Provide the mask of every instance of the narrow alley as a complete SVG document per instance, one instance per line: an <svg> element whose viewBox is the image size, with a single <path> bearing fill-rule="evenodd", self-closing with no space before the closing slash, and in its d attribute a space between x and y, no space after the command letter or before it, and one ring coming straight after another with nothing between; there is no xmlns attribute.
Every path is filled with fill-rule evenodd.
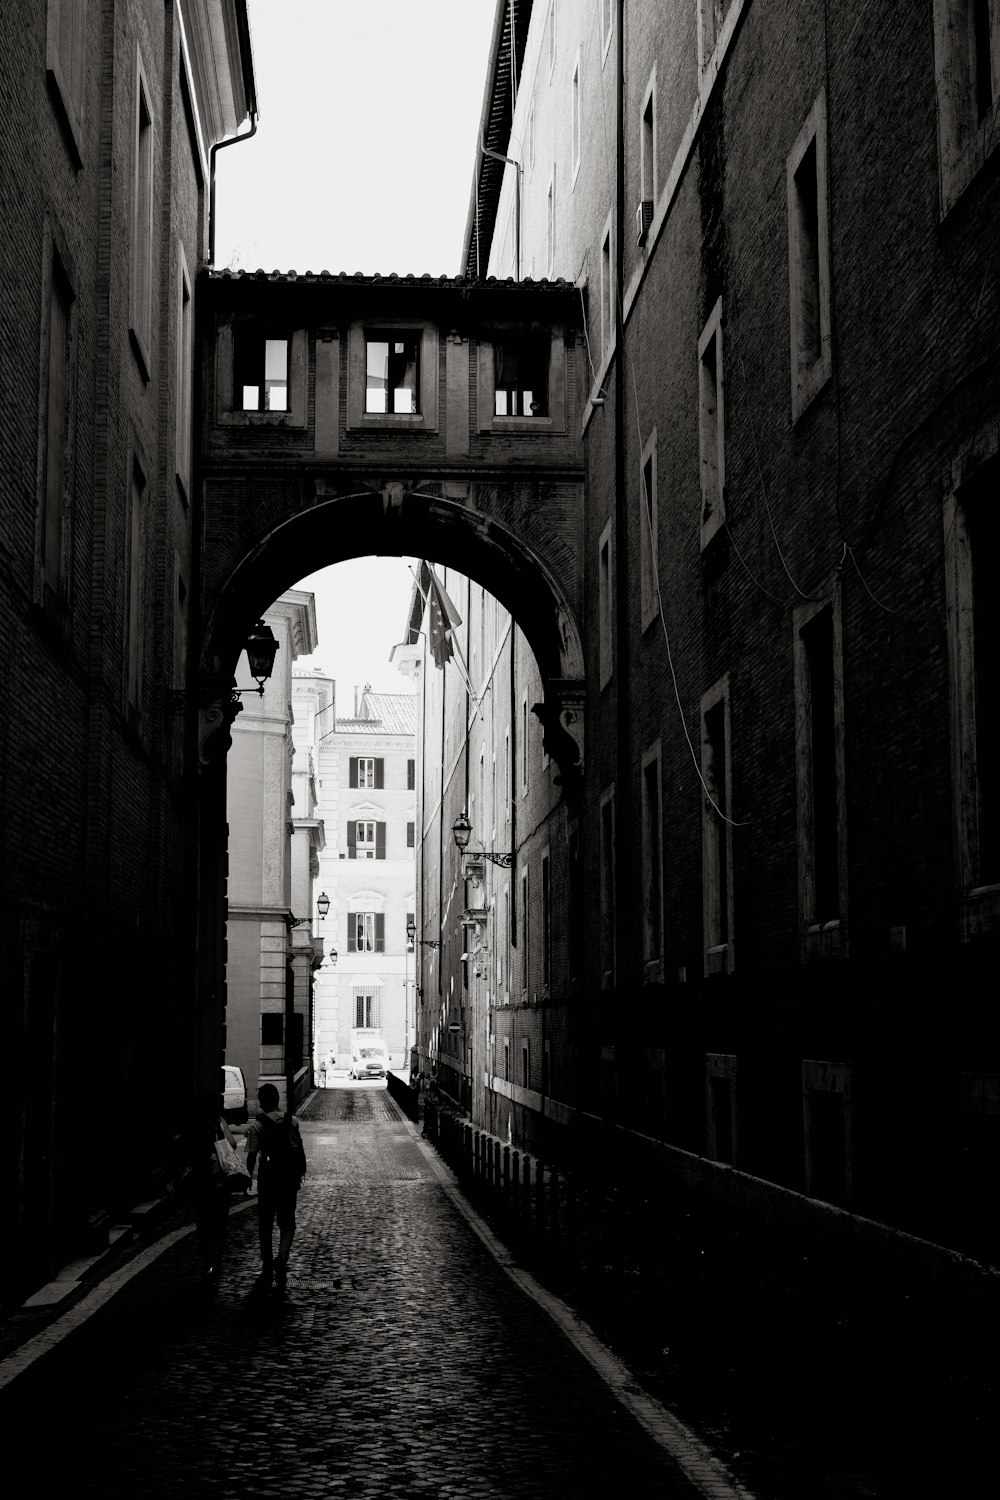
<svg viewBox="0 0 1000 1500"><path fill-rule="evenodd" d="M0 1389L9 1472L37 1472L39 1413L51 1419L48 1459L79 1494L127 1497L205 1494L236 1497L305 1495L531 1497L592 1493L603 1487L665 1497L726 1493L725 1487L694 1488L534 1303L515 1287L451 1201L441 1166L382 1086L363 1085L317 1092L302 1111L309 1171L299 1199L298 1228L285 1296L254 1294L257 1255L253 1199L233 1209L222 1286L214 1295L201 1288L194 1234L166 1235L166 1247L89 1318Z"/></svg>

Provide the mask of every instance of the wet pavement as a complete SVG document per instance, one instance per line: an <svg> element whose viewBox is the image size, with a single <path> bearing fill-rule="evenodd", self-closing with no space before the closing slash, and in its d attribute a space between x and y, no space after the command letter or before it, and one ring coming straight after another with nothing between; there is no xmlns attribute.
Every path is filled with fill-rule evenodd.
<svg viewBox="0 0 1000 1500"><path fill-rule="evenodd" d="M184 1233L134 1275L92 1316L0 1390L6 1472L41 1474L86 1496L313 1496L502 1497L508 1500L608 1492L679 1499L712 1491L692 1484L536 1304L512 1282L456 1207L427 1148L381 1086L362 1085L319 1092L302 1113L308 1164L285 1295L253 1292L258 1263L255 1207L242 1205L232 1212L222 1284L213 1294L201 1286L195 1237Z"/></svg>

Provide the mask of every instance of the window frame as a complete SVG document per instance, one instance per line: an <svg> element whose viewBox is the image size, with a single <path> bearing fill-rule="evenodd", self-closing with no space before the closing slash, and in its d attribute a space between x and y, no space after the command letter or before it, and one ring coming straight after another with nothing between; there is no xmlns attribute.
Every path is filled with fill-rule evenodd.
<svg viewBox="0 0 1000 1500"><path fill-rule="evenodd" d="M68 135L68 143L73 164L77 169L83 166L83 150L87 76L86 61L88 0L48 0L46 24L46 75L58 101L60 117Z"/></svg>
<svg viewBox="0 0 1000 1500"><path fill-rule="evenodd" d="M992 103L980 118L975 98L977 63L974 29L974 0L933 0L933 33L937 111L939 182L939 210L941 219L947 217L1000 143L1000 0L989 0L990 79L992 90ZM963 43L969 48L969 55L962 56Z"/></svg>
<svg viewBox="0 0 1000 1500"><path fill-rule="evenodd" d="M155 189L156 135L150 91L138 44L135 53L132 123L131 216L129 271L129 330L144 381L148 383L152 373L151 350L154 315L154 244L153 221Z"/></svg>
<svg viewBox="0 0 1000 1500"><path fill-rule="evenodd" d="M804 960L818 958L844 958L849 957L843 653L840 590L829 598L805 602L793 609L793 669L794 673L798 891L799 899L800 957ZM826 611L830 612L831 668L835 804L836 877L838 914L835 918L819 919L816 908L815 804L812 685L807 636L810 627Z"/></svg>
<svg viewBox="0 0 1000 1500"><path fill-rule="evenodd" d="M416 417L422 415L421 394L421 340L418 329L375 328L365 330L365 369L366 373L364 405L364 417ZM377 345L386 347L386 406L384 410L369 406L369 387L370 348ZM414 384L412 388L404 383L390 384L393 359L401 357L391 348L395 344L402 344L404 348L403 359L404 371L407 365L407 352L413 353ZM408 410L398 410L388 403L401 391L410 391L414 405Z"/></svg>
<svg viewBox="0 0 1000 1500"><path fill-rule="evenodd" d="M658 591L658 511L657 488L657 430L654 426L641 452L638 490L640 541L639 551L640 569L640 626L643 634L659 617Z"/></svg>
<svg viewBox="0 0 1000 1500"><path fill-rule="evenodd" d="M602 531L598 545L598 647L599 689L605 688L611 680L614 672L614 591L615 587L613 521L609 519Z"/></svg>
<svg viewBox="0 0 1000 1500"><path fill-rule="evenodd" d="M348 335L348 426L353 431L378 430L400 433L410 430L437 432L439 416L439 329L425 320L404 318L394 319L369 318L352 322ZM415 413L366 411L367 371L367 344L380 336L387 341L392 334L412 336L418 343L419 410Z"/></svg>
<svg viewBox="0 0 1000 1500"><path fill-rule="evenodd" d="M790 367L792 420L797 422L829 380L832 373L832 349L828 199L826 89L815 99L786 162L789 289ZM816 211L815 272L804 226L806 204L799 178L810 149L814 152ZM818 346L813 353L805 331L808 323L807 303L811 303L815 292Z"/></svg>
<svg viewBox="0 0 1000 1500"><path fill-rule="evenodd" d="M700 546L703 551L725 522L725 423L722 300L719 296L698 340L699 422L699 464L701 503Z"/></svg>

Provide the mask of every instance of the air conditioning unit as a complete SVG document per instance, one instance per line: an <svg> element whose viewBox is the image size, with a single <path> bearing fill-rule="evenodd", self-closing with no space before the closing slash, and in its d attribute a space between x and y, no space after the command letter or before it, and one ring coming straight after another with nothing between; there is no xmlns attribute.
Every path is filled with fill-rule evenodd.
<svg viewBox="0 0 1000 1500"><path fill-rule="evenodd" d="M636 223L637 245L643 246L647 239L653 216L653 199L641 199L636 212Z"/></svg>

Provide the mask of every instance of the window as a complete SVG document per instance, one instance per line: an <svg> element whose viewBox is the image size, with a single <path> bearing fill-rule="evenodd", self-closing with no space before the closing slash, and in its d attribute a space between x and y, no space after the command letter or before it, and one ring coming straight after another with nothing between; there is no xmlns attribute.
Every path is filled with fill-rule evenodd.
<svg viewBox="0 0 1000 1500"><path fill-rule="evenodd" d="M818 96L787 163L792 415L797 419L829 378L831 371L831 349L827 199L825 94Z"/></svg>
<svg viewBox="0 0 1000 1500"><path fill-rule="evenodd" d="M839 608L832 603L803 605L794 612L795 629L796 759L800 915L803 957L846 956L846 932L840 929L846 906L846 839L844 815L843 750L843 691L840 657Z"/></svg>
<svg viewBox="0 0 1000 1500"><path fill-rule="evenodd" d="M503 1046L504 1068L503 1076L505 1081L510 1081L510 1040L505 1036Z"/></svg>
<svg viewBox="0 0 1000 1500"><path fill-rule="evenodd" d="M547 992L551 982L551 953L552 937L551 904L550 861L548 852L544 852L541 861L541 915L542 937L542 984Z"/></svg>
<svg viewBox="0 0 1000 1500"><path fill-rule="evenodd" d="M407 847L412 849L415 845L415 821L407 821Z"/></svg>
<svg viewBox="0 0 1000 1500"><path fill-rule="evenodd" d="M554 167L548 183L546 218L547 275L552 278L554 265L555 249L555 220L554 216L555 190L555 170Z"/></svg>
<svg viewBox="0 0 1000 1500"><path fill-rule="evenodd" d="M699 61L702 71L707 67L721 38L724 22L734 0L698 0L698 31Z"/></svg>
<svg viewBox="0 0 1000 1500"><path fill-rule="evenodd" d="M177 289L178 309L176 333L176 394L177 408L175 430L176 472L185 505L190 495L191 477L193 398L192 388L193 370L193 308L190 281L182 247L178 241L179 260Z"/></svg>
<svg viewBox="0 0 1000 1500"><path fill-rule="evenodd" d="M656 71L654 67L648 83L643 102L640 126L640 199L652 208L655 204L657 189L656 136Z"/></svg>
<svg viewBox="0 0 1000 1500"><path fill-rule="evenodd" d="M602 361L606 363L610 357L616 333L616 288L614 278L614 271L611 222L609 218L602 244L601 262L600 315Z"/></svg>
<svg viewBox="0 0 1000 1500"><path fill-rule="evenodd" d="M1000 0L934 0L934 38L938 115L938 136L941 212L947 215L1000 140L997 117L1000 102Z"/></svg>
<svg viewBox="0 0 1000 1500"><path fill-rule="evenodd" d="M549 11L547 19L546 53L550 80L553 71L556 53L555 5L557 0L550 0Z"/></svg>
<svg viewBox="0 0 1000 1500"><path fill-rule="evenodd" d="M55 88L69 134L75 165L82 164L82 127L85 111L85 64L87 0L48 0L46 66L48 75Z"/></svg>
<svg viewBox="0 0 1000 1500"><path fill-rule="evenodd" d="M384 785L384 759L380 757L349 757L349 784L351 788L363 788L382 789Z"/></svg>
<svg viewBox="0 0 1000 1500"><path fill-rule="evenodd" d="M148 380L151 369L149 351L151 342L153 273L152 268L153 220L153 127L148 90L142 66L137 53L133 135L132 202L130 309L131 332L141 359L143 375Z"/></svg>
<svg viewBox="0 0 1000 1500"><path fill-rule="evenodd" d="M366 382L365 413L416 414L420 412L419 356L421 339L418 331L382 332L366 336Z"/></svg>
<svg viewBox="0 0 1000 1500"><path fill-rule="evenodd" d="M520 934L521 954L521 988L523 993L527 992L529 985L529 928L528 924L529 916L528 900L529 892L529 875L526 867L521 871L521 930Z"/></svg>
<svg viewBox="0 0 1000 1500"><path fill-rule="evenodd" d="M803 1059L802 1068L804 1142L806 1191L810 1196L843 1206L850 1202L852 1194L851 1127L851 1070L848 1064Z"/></svg>
<svg viewBox="0 0 1000 1500"><path fill-rule="evenodd" d="M415 761L412 757L407 760L407 790L415 790Z"/></svg>
<svg viewBox="0 0 1000 1500"><path fill-rule="evenodd" d="M347 824L348 844L348 858L353 859L385 859L385 823L372 820L352 820Z"/></svg>
<svg viewBox="0 0 1000 1500"><path fill-rule="evenodd" d="M505 730L504 747L504 765L503 769L504 781L504 823L509 825L511 813L511 770L510 747L510 731L509 727Z"/></svg>
<svg viewBox="0 0 1000 1500"><path fill-rule="evenodd" d="M602 689L611 678L613 668L612 597L612 557L611 522L603 530L599 546L598 604L599 642L599 680Z"/></svg>
<svg viewBox="0 0 1000 1500"><path fill-rule="evenodd" d="M377 985L353 986L354 1014L354 1024L356 1028L378 1029L381 1024L381 986Z"/></svg>
<svg viewBox="0 0 1000 1500"><path fill-rule="evenodd" d="M548 334L534 335L522 334L516 337L499 339L494 343L495 416L544 417L549 415L548 391L551 339Z"/></svg>
<svg viewBox="0 0 1000 1500"><path fill-rule="evenodd" d="M642 851L643 873L643 955L647 965L662 960L662 844L660 747L658 741L642 760Z"/></svg>
<svg viewBox="0 0 1000 1500"><path fill-rule="evenodd" d="M44 343L43 402L39 417L40 473L37 532L37 601L52 608L64 609L68 602L69 576L69 536L72 495L71 473L75 407L73 385L75 317L74 296L61 258L53 245L48 270L47 316L42 330Z"/></svg>
<svg viewBox="0 0 1000 1500"><path fill-rule="evenodd" d="M705 547L725 520L725 467L721 298L716 303L698 342L700 475L701 479L701 548Z"/></svg>
<svg viewBox="0 0 1000 1500"><path fill-rule="evenodd" d="M146 483L144 474L138 463L133 459L131 473L128 524L128 553L126 643L126 697L130 710L138 711L140 705L143 633L142 628L142 603L146 497Z"/></svg>
<svg viewBox="0 0 1000 1500"><path fill-rule="evenodd" d="M527 794L528 786L528 717L527 696L522 696L521 711L519 759L520 763L520 780L522 796Z"/></svg>
<svg viewBox="0 0 1000 1500"><path fill-rule="evenodd" d="M385 914L370 912L354 912L348 914L348 951L360 953L381 953L385 952L384 930Z"/></svg>
<svg viewBox="0 0 1000 1500"><path fill-rule="evenodd" d="M234 353L235 357L234 388L237 409L244 411L284 412L288 410L289 372L289 341L287 337L267 336L256 324L244 324L234 331Z"/></svg>
<svg viewBox="0 0 1000 1500"><path fill-rule="evenodd" d="M578 54L574 67L572 78L571 120L572 142L572 166L574 183L580 166L581 150L581 122L580 59Z"/></svg>
<svg viewBox="0 0 1000 1500"><path fill-rule="evenodd" d="M701 769L706 793L702 801L703 934L706 975L730 973L734 967L733 916L732 831L729 811L731 804L730 731L728 676L724 678L702 698L702 730Z"/></svg>
<svg viewBox="0 0 1000 1500"><path fill-rule="evenodd" d="M736 1165L736 1057L728 1054L706 1054L706 1095L707 1117L706 1142L708 1155L711 1159Z"/></svg>
<svg viewBox="0 0 1000 1500"><path fill-rule="evenodd" d="M656 433L654 429L643 450L639 489L640 495L640 609L641 627L644 632L658 616L658 522L656 476Z"/></svg>
<svg viewBox="0 0 1000 1500"><path fill-rule="evenodd" d="M958 885L965 902L962 921L965 935L1000 925L1000 840L1000 737L996 729L997 663L1000 659L1000 591L995 587L1000 543L1000 457L996 453L961 482L944 509L949 640L952 688L952 750Z"/></svg>
<svg viewBox="0 0 1000 1500"><path fill-rule="evenodd" d="M528 1039L522 1039L521 1050L521 1084L524 1089L530 1088L530 1048Z"/></svg>
<svg viewBox="0 0 1000 1500"><path fill-rule="evenodd" d="M613 983L615 963L615 927L616 919L615 896L615 836L614 791L612 787L602 795L600 813L600 885L602 982L606 986Z"/></svg>

